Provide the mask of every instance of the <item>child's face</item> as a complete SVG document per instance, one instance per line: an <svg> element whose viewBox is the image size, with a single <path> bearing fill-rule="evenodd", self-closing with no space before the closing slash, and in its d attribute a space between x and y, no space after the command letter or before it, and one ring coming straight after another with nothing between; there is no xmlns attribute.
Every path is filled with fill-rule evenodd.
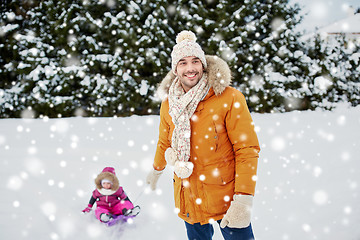
<svg viewBox="0 0 360 240"><path fill-rule="evenodd" d="M102 187L106 189L111 189L111 183L105 182L103 184L102 182Z"/></svg>

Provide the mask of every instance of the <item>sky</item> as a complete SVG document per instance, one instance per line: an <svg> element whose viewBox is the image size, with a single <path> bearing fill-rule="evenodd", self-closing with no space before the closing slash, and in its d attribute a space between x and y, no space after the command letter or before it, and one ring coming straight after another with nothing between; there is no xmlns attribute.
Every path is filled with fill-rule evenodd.
<svg viewBox="0 0 360 240"><path fill-rule="evenodd" d="M307 14L304 18L302 23L298 27L299 30L309 32L313 31L316 27L320 28L347 17L350 10L351 6L356 10L356 9L360 8L360 0L290 0L291 4L297 3L301 6L302 10L302 14Z"/></svg>

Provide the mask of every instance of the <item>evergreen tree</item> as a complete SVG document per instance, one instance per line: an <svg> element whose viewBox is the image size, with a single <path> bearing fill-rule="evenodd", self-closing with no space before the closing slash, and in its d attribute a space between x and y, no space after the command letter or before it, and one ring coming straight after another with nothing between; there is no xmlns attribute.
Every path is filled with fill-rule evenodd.
<svg viewBox="0 0 360 240"><path fill-rule="evenodd" d="M307 93L306 96L306 109L314 109L318 107L323 107L325 108L330 107L327 96L328 96L328 89L332 84L332 80L330 70L334 67L329 64L329 54L331 49L322 39L320 35L316 35L305 43L304 41L304 48L305 52L297 53L299 62L307 62L309 63L307 67L302 69L303 76L302 79L304 80L303 85L303 89L305 89Z"/></svg>
<svg viewBox="0 0 360 240"><path fill-rule="evenodd" d="M326 99L333 104L339 102L348 102L352 106L356 106L360 104L360 53L360 45L354 41L350 39L346 39L345 36L339 36L337 40L333 45L329 51L329 57L327 61L328 63L327 69L329 69L329 74L331 78L331 83L327 88L327 95Z"/></svg>
<svg viewBox="0 0 360 240"><path fill-rule="evenodd" d="M8 114L19 116L25 108L30 109L38 115L46 115L51 117L84 114L90 116L107 116L151 113L158 108L158 104L152 101L156 84L158 80L157 74L165 72L159 61L168 60L168 55L163 55L163 49L168 47L163 40L169 32L165 22L166 10L159 5L153 4L146 5L146 1L69 1L56 1L46 0L27 12L28 21L23 30L17 32L13 45L19 45L21 49L16 50L20 57L15 63L14 69L19 73L8 91L3 91L8 95L6 105L1 111L4 117ZM160 15L164 20L158 19Z"/></svg>
<svg viewBox="0 0 360 240"><path fill-rule="evenodd" d="M288 0L209 0L205 1L193 0L99 0L22 1L16 0L3 3L5 11L1 12L0 37L0 75L3 79L0 83L0 117L19 117L24 112L33 116L48 116L52 117L80 115L93 116L125 116L133 114L148 114L157 113L159 109L159 101L155 92L157 85L171 68L171 52L175 42L176 35L182 30L191 30L196 33L197 40L207 54L220 56L230 64L233 75L233 86L241 90L247 98L250 109L259 112L281 112L299 109L332 108L336 102L349 101L353 105L359 104L359 73L358 69L359 57L359 46L342 41L338 47L331 46L318 37L309 43L301 41L301 35L293 30L302 19L298 5L290 5Z"/></svg>
<svg viewBox="0 0 360 240"><path fill-rule="evenodd" d="M306 109L314 109L319 107L325 109L332 109L340 102L348 102L351 106L355 106L359 104L360 83L359 76L359 69L360 55L358 54L360 46L355 44L352 40L347 40L344 35L334 39L327 39L320 35L316 35L304 43L304 49L306 50L299 59L299 61L305 61L310 63L308 68L304 70L303 78L304 82L303 86L307 91L306 99L307 104Z"/></svg>
<svg viewBox="0 0 360 240"><path fill-rule="evenodd" d="M24 24L26 13L30 7L34 7L37 3L30 1L26 1L15 0L13 1L2 1L0 5L2 10L0 12L0 79L1 77L0 86L0 115L4 112L4 108L9 108L9 114L4 116L15 116L12 111L14 110L13 106L7 102L13 98L17 89L11 89L17 80L17 62L20 58L19 54L21 47L17 45L16 37L18 32L24 28Z"/></svg>
<svg viewBox="0 0 360 240"><path fill-rule="evenodd" d="M178 19L176 24L182 29L189 28L197 33L198 38L206 53L220 56L228 62L233 71L233 85L243 91L247 97L249 106L253 110L261 112L268 112L273 110L284 111L288 109L287 99L304 98L294 91L301 86L301 79L294 77L302 74L297 72L296 61L293 56L293 52L302 48L298 41L299 35L294 34L293 28L302 20L299 14L300 9L297 5L291 6L288 0L249 0L237 1L215 0L211 1L179 0L177 5ZM289 108L293 109L302 108L297 105Z"/></svg>
<svg viewBox="0 0 360 240"><path fill-rule="evenodd" d="M136 31L133 36L129 40L133 39L133 45L129 48L133 58L137 60L134 63L127 67L136 73L137 84L141 87L136 90L138 94L136 99L132 100L137 104L139 104L142 108L137 112L142 114L153 113L157 113L159 110L159 103L156 94L157 85L166 74L170 65L171 61L170 53L173 45L171 41L169 41L175 34L173 30L169 27L167 9L168 1L163 0L151 1L142 0L137 2L141 10L141 13L136 21L132 21L132 26Z"/></svg>

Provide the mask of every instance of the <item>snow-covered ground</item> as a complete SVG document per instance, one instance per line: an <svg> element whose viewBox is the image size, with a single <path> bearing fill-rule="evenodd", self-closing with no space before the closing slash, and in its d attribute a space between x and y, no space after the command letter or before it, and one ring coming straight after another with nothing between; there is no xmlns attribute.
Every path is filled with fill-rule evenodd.
<svg viewBox="0 0 360 240"><path fill-rule="evenodd" d="M27 239L47 240L68 239L136 239L181 240L186 239L184 224L174 212L171 168L167 169L159 181L159 190L151 193L145 185L145 178L151 167L157 140L159 116L133 116L126 118L77 118L55 119L0 119L0 189L2 193L0 200L0 239L12 240ZM350 109L340 108L332 112L317 111L295 112L279 114L252 114L255 122L262 149L259 161L257 186L252 220L256 239L260 240L279 239L287 240L328 239L360 240L360 137L360 107ZM133 223L120 225L109 228L97 221L91 214L84 215L80 212L86 206L94 188L93 179L106 166L112 166L116 168L118 178L131 200L142 207L142 211ZM222 239L216 225L214 239Z"/></svg>

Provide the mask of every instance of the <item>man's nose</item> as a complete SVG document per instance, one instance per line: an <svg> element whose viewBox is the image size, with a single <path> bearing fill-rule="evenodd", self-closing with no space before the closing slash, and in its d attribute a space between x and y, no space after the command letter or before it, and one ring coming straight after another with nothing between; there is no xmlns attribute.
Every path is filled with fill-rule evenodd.
<svg viewBox="0 0 360 240"><path fill-rule="evenodd" d="M186 72L195 72L196 71L195 66L194 64L190 63L186 65Z"/></svg>

